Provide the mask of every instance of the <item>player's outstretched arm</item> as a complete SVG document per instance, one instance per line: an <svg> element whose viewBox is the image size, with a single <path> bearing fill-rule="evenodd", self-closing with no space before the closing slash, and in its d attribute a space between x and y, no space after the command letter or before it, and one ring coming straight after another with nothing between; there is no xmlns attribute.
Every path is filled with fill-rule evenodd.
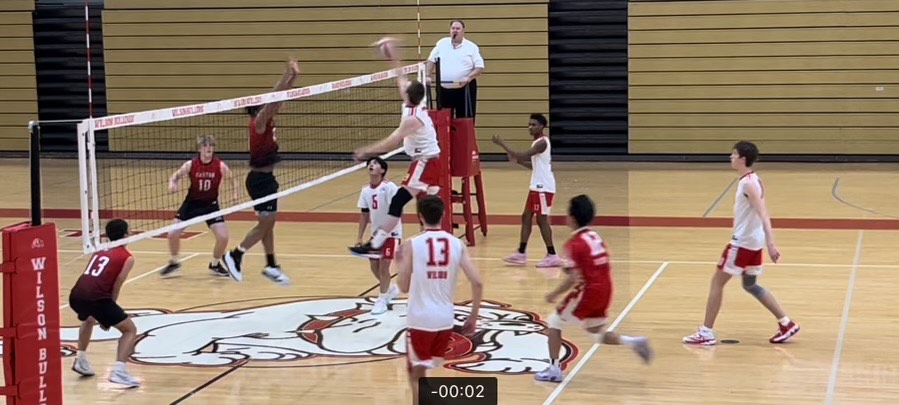
<svg viewBox="0 0 899 405"><path fill-rule="evenodd" d="M425 125L417 117L406 117L401 122L397 129L386 138L374 144L356 150L354 156L357 161L364 161L370 158L384 154L399 146L403 139L411 135Z"/></svg>
<svg viewBox="0 0 899 405"><path fill-rule="evenodd" d="M397 281L399 289L403 293L408 293L410 288L412 272L413 268L411 247L406 246L410 243L401 243L397 251Z"/></svg>
<svg viewBox="0 0 899 405"><path fill-rule="evenodd" d="M169 180L169 188L170 192L176 192L178 188L178 184L181 178L188 175L190 171L192 164L190 160L183 164L180 168L173 173Z"/></svg>
<svg viewBox="0 0 899 405"><path fill-rule="evenodd" d="M223 161L221 161L221 168L224 178L230 179L231 183L232 195L234 201L237 201L239 197L239 180L237 176L231 171L229 166Z"/></svg>
<svg viewBox="0 0 899 405"><path fill-rule="evenodd" d="M134 257L130 256L125 262L122 269L117 278L114 285L113 292L113 301L117 301L120 292L122 287L127 279L130 272L133 267L134 263Z"/></svg>
<svg viewBox="0 0 899 405"><path fill-rule="evenodd" d="M493 136L492 141L503 149L509 157L510 161L517 163L527 168L533 168L530 162L530 158L534 155L544 152L547 148L547 142L545 139L540 141L524 152L518 152L512 149L506 142L506 141L497 135L498 136Z"/></svg>
<svg viewBox="0 0 899 405"><path fill-rule="evenodd" d="M278 82L273 88L273 92L282 91L292 88L300 73L298 61L292 60L288 62L286 70ZM263 106L258 113L256 117L256 129L258 133L264 133L267 123L276 116L282 103L280 102L275 102Z"/></svg>
<svg viewBox="0 0 899 405"><path fill-rule="evenodd" d="M557 288L552 291L545 296L547 302L551 303L555 303L560 295L566 292L579 283L582 278L580 270L576 268L565 268L564 270L567 276L560 284Z"/></svg>
<svg viewBox="0 0 899 405"><path fill-rule="evenodd" d="M746 188L747 195L751 204L761 219L765 235L768 252L772 261L777 262L780 258L780 253L777 248L775 242L773 230L769 214L767 210L766 204L762 196L762 190L757 184L749 183Z"/></svg>
<svg viewBox="0 0 899 405"><path fill-rule="evenodd" d="M363 240L366 228L370 221L370 213L368 209L363 209L360 216L359 224L356 243L357 246L363 244Z"/></svg>
<svg viewBox="0 0 899 405"><path fill-rule="evenodd" d="M483 296L483 283L477 269L474 265L467 250L463 245L463 250L461 262L461 267L466 276L469 280L471 285L472 294L471 311L468 318L463 326L463 334L467 335L472 333L475 329L481 303Z"/></svg>

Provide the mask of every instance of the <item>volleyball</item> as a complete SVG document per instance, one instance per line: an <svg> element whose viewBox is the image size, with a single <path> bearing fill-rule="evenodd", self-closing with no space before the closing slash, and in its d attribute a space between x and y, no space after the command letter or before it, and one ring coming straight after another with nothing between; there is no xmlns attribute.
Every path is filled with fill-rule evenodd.
<svg viewBox="0 0 899 405"><path fill-rule="evenodd" d="M396 53L395 45L396 39L389 37L384 37L377 41L372 44L375 48L379 56L389 60L394 60Z"/></svg>

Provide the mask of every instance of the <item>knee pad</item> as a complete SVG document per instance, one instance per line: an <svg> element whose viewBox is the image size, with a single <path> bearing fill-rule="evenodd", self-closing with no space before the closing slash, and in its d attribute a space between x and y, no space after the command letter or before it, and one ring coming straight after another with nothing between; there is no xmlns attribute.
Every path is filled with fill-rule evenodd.
<svg viewBox="0 0 899 405"><path fill-rule="evenodd" d="M561 330L565 322L560 317L557 312L555 312L547 319L547 324L549 328L554 329Z"/></svg>
<svg viewBox="0 0 899 405"><path fill-rule="evenodd" d="M391 200L388 212L390 216L398 217L398 218L402 216L403 209L406 204L414 198L407 189L403 187L404 188L400 188Z"/></svg>
<svg viewBox="0 0 899 405"><path fill-rule="evenodd" d="M439 186L429 186L426 191L426 194L429 195L437 195L441 189Z"/></svg>
<svg viewBox="0 0 899 405"><path fill-rule="evenodd" d="M756 275L744 275L742 279L743 289L752 295L757 298L761 298L766 291L763 287L759 286L756 282Z"/></svg>

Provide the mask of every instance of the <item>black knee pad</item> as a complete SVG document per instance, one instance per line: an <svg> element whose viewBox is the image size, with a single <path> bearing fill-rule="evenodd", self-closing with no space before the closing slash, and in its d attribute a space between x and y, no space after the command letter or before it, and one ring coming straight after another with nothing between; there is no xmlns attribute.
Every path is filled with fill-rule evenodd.
<svg viewBox="0 0 899 405"><path fill-rule="evenodd" d="M404 188L400 188L391 200L388 212L390 216L401 218L404 207L407 203L413 199L413 197L407 189L403 187Z"/></svg>
<svg viewBox="0 0 899 405"><path fill-rule="evenodd" d="M757 276L753 275L744 275L742 278L743 289L749 293L757 298L759 298L764 295L765 289L756 283Z"/></svg>

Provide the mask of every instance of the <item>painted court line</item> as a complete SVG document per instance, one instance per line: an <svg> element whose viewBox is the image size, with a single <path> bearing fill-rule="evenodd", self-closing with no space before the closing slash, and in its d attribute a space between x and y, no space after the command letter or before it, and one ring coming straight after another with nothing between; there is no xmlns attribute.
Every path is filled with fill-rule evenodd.
<svg viewBox="0 0 899 405"><path fill-rule="evenodd" d="M736 182L738 178L735 175L732 180L728 185L716 199L712 204L704 213L701 217L706 217L715 210L716 210L718 206L724 197L733 186Z"/></svg>
<svg viewBox="0 0 899 405"><path fill-rule="evenodd" d="M840 326L826 393L826 398L825 403L829 405L833 403L836 384L839 375L841 358L847 329L852 298L857 275L858 264L860 260L863 243L864 231L859 231L855 255L845 298Z"/></svg>
<svg viewBox="0 0 899 405"><path fill-rule="evenodd" d="M834 268L877 268L888 269L899 268L899 265L871 265L849 264L807 263L779 263L769 265L770 268L787 267L811 267ZM303 253L275 253L280 257L297 257L320 258L357 258L349 254L325 254ZM717 265L718 261L684 261L668 260L664 262L671 264L700 265ZM612 261L615 263L652 264L663 262L663 260L635 260L617 259ZM133 253L146 254L171 255L169 251L143 250L129 250ZM486 257L472 257L472 260L479 261L502 261L502 258ZM81 250L59 250L60 253L81 253ZM254 256L262 256L263 253L248 252L247 255ZM184 254L204 254L204 252L181 252ZM530 260L530 262L536 262L539 260Z"/></svg>
<svg viewBox="0 0 899 405"><path fill-rule="evenodd" d="M125 285L143 278L147 276L158 272L165 268L169 264L166 264L161 266L132 278L127 279L122 285ZM182 263L188 260L201 254L202 253L193 253L179 260L179 263ZM60 309L64 309L70 306L69 304L65 304L60 307Z"/></svg>
<svg viewBox="0 0 899 405"><path fill-rule="evenodd" d="M607 331L614 331L632 309L642 298L658 278L668 266L670 262L663 262L659 267L655 273L651 276L609 327ZM600 347L600 343L594 343L590 350L586 353L576 365L550 395L543 404L546 405L553 403L579 371Z"/></svg>
<svg viewBox="0 0 899 405"><path fill-rule="evenodd" d="M896 219L899 219L899 217L892 215L883 213L854 204L849 202L844 199L838 194L838 190L841 178L837 177L832 188L832 197L839 202L845 205L865 212L884 217Z"/></svg>

